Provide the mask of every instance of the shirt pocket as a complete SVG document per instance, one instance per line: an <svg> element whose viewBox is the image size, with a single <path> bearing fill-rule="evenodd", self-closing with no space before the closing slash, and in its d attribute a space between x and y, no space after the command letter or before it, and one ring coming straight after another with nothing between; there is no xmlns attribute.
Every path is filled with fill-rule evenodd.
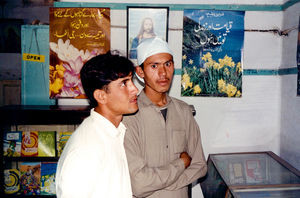
<svg viewBox="0 0 300 198"><path fill-rule="evenodd" d="M172 136L173 146L175 155L176 154L181 153L185 151L186 147L186 142L185 131L183 130L174 130Z"/></svg>

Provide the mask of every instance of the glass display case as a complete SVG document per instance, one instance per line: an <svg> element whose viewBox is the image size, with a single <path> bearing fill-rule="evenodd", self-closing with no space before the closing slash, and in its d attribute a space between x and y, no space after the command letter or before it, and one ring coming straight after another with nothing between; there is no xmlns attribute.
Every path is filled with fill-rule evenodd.
<svg viewBox="0 0 300 198"><path fill-rule="evenodd" d="M236 153L218 154L210 154L208 160L208 172L205 178L201 183L201 187L205 198L229 197L242 198L246 198L253 197L257 198L264 197L300 197L300 172L271 151L267 152Z"/></svg>

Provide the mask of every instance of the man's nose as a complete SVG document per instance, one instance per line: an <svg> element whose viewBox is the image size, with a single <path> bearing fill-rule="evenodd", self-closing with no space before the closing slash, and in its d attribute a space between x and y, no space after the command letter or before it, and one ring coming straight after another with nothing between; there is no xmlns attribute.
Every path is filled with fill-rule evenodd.
<svg viewBox="0 0 300 198"><path fill-rule="evenodd" d="M131 80L130 86L130 90L133 94L137 94L139 90L138 89L132 81Z"/></svg>
<svg viewBox="0 0 300 198"><path fill-rule="evenodd" d="M163 65L159 67L159 75L166 75L166 70L165 65L164 67Z"/></svg>

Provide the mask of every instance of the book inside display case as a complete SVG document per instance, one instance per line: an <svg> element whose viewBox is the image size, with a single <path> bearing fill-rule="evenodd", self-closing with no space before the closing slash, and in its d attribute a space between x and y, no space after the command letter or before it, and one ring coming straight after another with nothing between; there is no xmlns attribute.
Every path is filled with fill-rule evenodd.
<svg viewBox="0 0 300 198"><path fill-rule="evenodd" d="M201 183L201 187L205 198L225 197L226 198L232 197L239 198L244 198L253 197L258 198L263 197L267 198L272 197L299 197L300 193L300 172L274 153L269 151L264 152L236 153L212 154L208 157L208 173L205 179Z"/></svg>
<svg viewBox="0 0 300 198"><path fill-rule="evenodd" d="M89 115L90 111L89 106L71 106L45 105L39 106L17 105L0 107L1 118L0 125L1 135L0 133L1 151L1 159L2 161L0 169L1 186L0 197L56 197L55 192L55 176L58 159L68 139L77 126Z"/></svg>

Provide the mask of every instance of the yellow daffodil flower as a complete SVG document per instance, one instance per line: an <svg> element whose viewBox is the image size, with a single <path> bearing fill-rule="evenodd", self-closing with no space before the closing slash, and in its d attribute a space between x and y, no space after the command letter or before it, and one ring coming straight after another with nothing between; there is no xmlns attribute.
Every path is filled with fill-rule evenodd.
<svg viewBox="0 0 300 198"><path fill-rule="evenodd" d="M194 90L194 94L198 94L202 91L199 85L197 85L193 88Z"/></svg>

